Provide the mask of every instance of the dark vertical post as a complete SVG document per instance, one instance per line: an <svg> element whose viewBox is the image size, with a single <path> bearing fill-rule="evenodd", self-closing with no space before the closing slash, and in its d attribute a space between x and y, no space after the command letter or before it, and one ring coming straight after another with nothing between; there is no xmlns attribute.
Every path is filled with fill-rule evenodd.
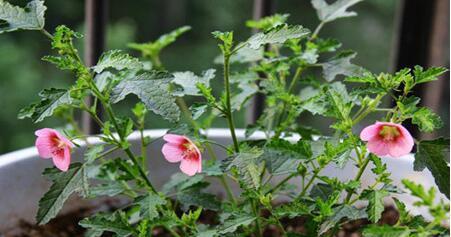
<svg viewBox="0 0 451 237"><path fill-rule="evenodd" d="M398 70L406 67L413 68L416 64L424 67L433 66L445 66L449 65L449 58L446 56L449 49L449 0L431 0L427 1L421 0L404 0L401 5L399 17L396 46L395 65L394 69ZM444 86L449 80L440 80L435 82L419 86L415 90L415 94L423 97L422 104L430 107L436 112L440 112L440 103L446 91L449 93L449 86ZM409 128L416 136L420 135L418 131L414 130L413 127L407 124ZM421 134L422 138L430 137L435 134ZM448 99L447 107L450 103Z"/></svg>
<svg viewBox="0 0 451 237"><path fill-rule="evenodd" d="M84 59L87 66L91 66L95 65L105 48L106 28L107 18L108 0L85 0L85 26L86 30L85 37L85 46ZM82 116L82 126L85 133L91 134L100 133L100 127L90 118L89 114L85 113ZM90 97L87 102L90 106L92 103L92 97ZM101 112L100 105L97 109L97 112L100 116Z"/></svg>
<svg viewBox="0 0 451 237"><path fill-rule="evenodd" d="M251 100L250 104L250 108L247 113L247 123L255 123L258 118L262 113L264 108L264 104L265 98L263 94L257 93L255 97ZM274 10L275 6L273 0L254 0L253 11L253 19L257 20L263 17L271 15ZM257 31L253 31L254 34Z"/></svg>

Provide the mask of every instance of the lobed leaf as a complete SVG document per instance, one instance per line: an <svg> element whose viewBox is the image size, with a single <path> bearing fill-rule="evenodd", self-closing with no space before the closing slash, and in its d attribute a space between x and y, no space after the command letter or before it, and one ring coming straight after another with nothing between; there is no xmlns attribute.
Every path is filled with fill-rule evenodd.
<svg viewBox="0 0 451 237"><path fill-rule="evenodd" d="M368 227L363 230L363 237L409 237L410 235L410 231L408 227L402 226L390 226L386 225L380 226L373 225L369 227Z"/></svg>
<svg viewBox="0 0 451 237"><path fill-rule="evenodd" d="M127 54L120 50L112 50L105 52L100 58L96 66L91 67L96 73L100 73L109 68L113 68L119 71L124 69L135 70L142 69L143 65L138 59L131 56Z"/></svg>
<svg viewBox="0 0 451 237"><path fill-rule="evenodd" d="M102 233L105 231L113 232L119 237L125 237L130 236L133 232L133 228L120 217L119 213L115 212L113 215L105 214L97 214L92 217L86 218L79 222L79 225L83 227L88 228L96 233Z"/></svg>
<svg viewBox="0 0 451 237"><path fill-rule="evenodd" d="M81 191L84 186L83 182L85 181L84 175L84 166L80 163L72 163L67 172L61 172L56 168L48 168L44 170L43 175L53 181L53 183L50 188L39 201L39 206L36 218L37 224L45 224L57 215L60 210L63 206L64 202L68 199L71 194L77 191Z"/></svg>
<svg viewBox="0 0 451 237"><path fill-rule="evenodd" d="M4 0L0 0L0 34L5 32L9 32L19 30L40 30L44 28L45 21L44 14L46 10L46 6L44 6L44 1L40 0L33 0L28 3L25 8L21 8L13 5Z"/></svg>
<svg viewBox="0 0 451 237"><path fill-rule="evenodd" d="M113 89L111 96L111 102L116 103L124 99L129 94L135 94L145 104L147 108L155 113L160 115L165 119L171 122L175 122L179 120L180 115L180 111L176 103L174 98L169 90L170 83L173 79L173 75L166 72L150 71L152 72L144 72L139 74L134 77L125 79L119 82Z"/></svg>
<svg viewBox="0 0 451 237"><path fill-rule="evenodd" d="M337 55L326 62L321 64L323 71L323 77L329 82L335 79L337 75L342 75L354 77L363 77L368 74L366 70L359 66L353 64L349 61L357 55L354 51L342 51Z"/></svg>
<svg viewBox="0 0 451 237"><path fill-rule="evenodd" d="M368 200L368 205L366 210L368 215L368 219L373 223L377 223L381 217L382 213L384 210L384 200L383 202L384 197L388 196L388 192L385 190L365 190L362 194L363 197Z"/></svg>
<svg viewBox="0 0 451 237"><path fill-rule="evenodd" d="M449 145L450 147L449 139L440 138L433 140L420 141L418 145L418 150L415 155L414 168L415 171L421 171L425 169L423 168L428 168L431 172L440 191L444 194L449 198L450 188L450 179L449 181L450 174L449 165L446 161L449 157Z"/></svg>
<svg viewBox="0 0 451 237"><path fill-rule="evenodd" d="M160 196L156 194L151 193L147 193L146 195L138 197L134 202L140 206L140 216L145 219L152 220L158 217L158 208L166 204L166 200Z"/></svg>
<svg viewBox="0 0 451 237"><path fill-rule="evenodd" d="M285 24L281 24L266 31L258 33L250 37L246 42L251 49L258 49L262 46L266 44L281 44L285 42L290 39L294 39L306 37L311 31L299 25L293 25L293 26Z"/></svg>
<svg viewBox="0 0 451 237"><path fill-rule="evenodd" d="M358 14L352 11L348 11L348 8L363 0L338 0L332 3L333 4L329 4L324 0L312 0L312 4L315 9L316 9L318 17L322 22L330 22L340 18L355 16Z"/></svg>
<svg viewBox="0 0 451 237"><path fill-rule="evenodd" d="M215 69L209 69L204 71L201 76L197 76L192 72L188 71L182 72L174 72L173 74L174 78L171 82L181 87L181 89L173 91L173 95L178 96L183 96L188 95L195 96L199 96L200 94L199 90L197 86L198 83L202 84L208 88L211 80L215 77Z"/></svg>

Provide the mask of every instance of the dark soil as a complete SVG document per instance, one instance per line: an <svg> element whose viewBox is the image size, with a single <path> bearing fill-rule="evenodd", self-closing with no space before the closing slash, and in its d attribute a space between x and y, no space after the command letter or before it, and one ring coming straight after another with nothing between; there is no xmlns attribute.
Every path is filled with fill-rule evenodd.
<svg viewBox="0 0 451 237"><path fill-rule="evenodd" d="M48 224L39 226L23 221L20 222L17 227L4 234L4 237L83 237L85 230L77 224L83 218L90 215L95 212L99 211L99 208L87 208L85 209L81 209L75 212L68 213L52 220ZM345 224L342 228L336 235L338 237L361 237L360 230L362 226L369 224L368 220L357 220ZM306 218L298 217L300 218L288 219L283 219L282 222L286 230L298 233L307 234L308 224ZM386 207L385 211L383 212L380 224L394 225L397 221L399 216L396 210L392 207ZM203 212L199 220L201 223L211 225L218 224L216 213L208 210ZM264 230L264 237L274 237L281 236L276 226L270 226ZM162 237L171 236L163 229L156 228L153 232L153 236ZM106 208L112 210L117 208L117 203L111 202L106 202L102 208L101 208L104 212ZM103 237L109 237L109 234L104 234Z"/></svg>

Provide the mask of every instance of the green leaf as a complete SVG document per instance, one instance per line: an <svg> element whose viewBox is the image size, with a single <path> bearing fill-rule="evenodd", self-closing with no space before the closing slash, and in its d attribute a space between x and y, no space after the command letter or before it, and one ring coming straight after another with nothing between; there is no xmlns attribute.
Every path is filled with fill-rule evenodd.
<svg viewBox="0 0 451 237"><path fill-rule="evenodd" d="M169 90L169 85L173 78L171 74L164 72L150 71L152 72L144 72L139 74L132 78L128 78L119 82L113 89L111 97L111 102L116 103L124 99L129 94L136 94L149 110L150 110L171 122L175 122L179 120L180 115L180 111L176 103L174 98Z"/></svg>
<svg viewBox="0 0 451 237"><path fill-rule="evenodd" d="M230 57L230 63L244 63L255 62L263 59L264 57L264 49L262 48L256 49L252 49L244 42L245 43L241 43L236 47L240 48ZM215 65L216 64L223 64L224 60L224 59L223 55L218 55L214 60ZM246 44L245 46L241 46L241 44Z"/></svg>
<svg viewBox="0 0 451 237"><path fill-rule="evenodd" d="M371 225L373 226L368 227L363 230L363 237L409 237L410 235L410 231L408 227L400 226L389 226L385 225L381 226Z"/></svg>
<svg viewBox="0 0 451 237"><path fill-rule="evenodd" d="M133 232L133 228L125 221L121 217L116 211L113 215L109 214L97 214L92 217L86 218L79 222L80 226L91 229L97 232L102 232L107 231L115 233L119 237L125 237L130 236Z"/></svg>
<svg viewBox="0 0 451 237"><path fill-rule="evenodd" d="M309 30L299 25L293 25L293 26L285 24L281 24L266 31L258 33L250 37L246 42L249 46L249 48L254 49L258 49L262 46L266 44L277 44L275 43L281 44L285 42L290 39L296 39L306 37L310 32Z"/></svg>
<svg viewBox="0 0 451 237"><path fill-rule="evenodd" d="M418 125L421 131L426 132L431 132L443 126L443 123L440 117L429 109L424 107L420 108L420 109L413 113L412 122L414 124Z"/></svg>
<svg viewBox="0 0 451 237"><path fill-rule="evenodd" d="M323 200L327 200L331 195L333 192L334 191L332 186L328 184L323 183L319 183L315 185L314 185L310 191L310 197L314 199L315 199L319 198Z"/></svg>
<svg viewBox="0 0 451 237"><path fill-rule="evenodd" d="M204 176L199 174L192 177L190 177L183 173L176 173L171 176L169 182L165 183L162 189L162 192L166 194L170 193L172 190L176 190L177 192L181 192L200 184L204 182Z"/></svg>
<svg viewBox="0 0 451 237"><path fill-rule="evenodd" d="M340 18L355 16L358 14L352 11L347 11L349 7L353 6L354 5L363 0L338 0L332 3L333 4L329 4L324 0L312 0L312 4L315 9L317 10L318 18L323 22L328 22L333 21Z"/></svg>
<svg viewBox="0 0 451 237"><path fill-rule="evenodd" d="M449 139L439 138L440 139L421 141L418 146L418 150L415 156L414 167L414 171L422 171L426 167L430 170L440 191L444 194L449 198L450 188L450 179L449 181L450 174L449 165L446 161L449 157L449 148L450 144Z"/></svg>
<svg viewBox="0 0 451 237"><path fill-rule="evenodd" d="M72 104L74 102L70 95L68 91L64 89L59 89L52 88L48 89L45 89L39 93L40 98L41 96L41 101L37 103L34 103L26 107L19 111L18 119L31 118L34 123L40 122L46 118L51 116L54 114L55 110L63 106Z"/></svg>
<svg viewBox="0 0 451 237"><path fill-rule="evenodd" d="M248 73L244 73L236 74L232 75L230 79L231 83L237 84L237 85L240 90L240 92L233 95L232 99L231 97L231 102L232 110L240 110L245 103L256 93L258 92L258 87L256 83L256 82L259 78L259 77L256 73L250 72L246 72Z"/></svg>
<svg viewBox="0 0 451 237"><path fill-rule="evenodd" d="M265 31L273 27L283 24L288 20L289 14L275 14L273 15L264 17L257 20L250 20L246 21L246 25L247 27Z"/></svg>
<svg viewBox="0 0 451 237"><path fill-rule="evenodd" d="M181 87L181 89L173 91L173 95L178 96L186 96L184 95L198 96L200 95L198 87L196 86L199 82L207 87L210 87L210 80L215 77L215 69L209 69L204 71L201 76L197 76L192 72L188 71L184 72L174 72L173 74L174 78L171 82Z"/></svg>
<svg viewBox="0 0 451 237"><path fill-rule="evenodd" d="M260 158L260 160L265 161L265 165L268 171L273 175L279 175L296 172L299 164L302 160L306 160L312 156L311 146L306 142L301 140L297 143L293 144L285 140L280 139L272 141L264 148L264 152Z"/></svg>
<svg viewBox="0 0 451 237"><path fill-rule="evenodd" d="M166 200L158 195L152 193L148 193L144 196L138 197L134 202L140 206L140 216L145 219L152 220L158 217L158 207L162 206L166 204Z"/></svg>
<svg viewBox="0 0 451 237"><path fill-rule="evenodd" d="M223 225L219 227L219 234L223 235L228 233L232 233L236 231L240 226L247 226L251 224L256 218L256 217L248 215L243 215L239 216L234 216L224 221Z"/></svg>
<svg viewBox="0 0 451 237"><path fill-rule="evenodd" d="M141 69L143 66L141 62L138 59L131 56L127 54L120 50L112 50L105 52L100 58L96 66L91 67L96 73L100 73L109 68L113 68L119 71L122 70L126 69L135 70Z"/></svg>
<svg viewBox="0 0 451 237"><path fill-rule="evenodd" d="M44 28L45 21L44 14L46 10L46 6L44 6L44 1L38 0L33 0L28 3L25 8L21 8L17 6L12 5L6 1L0 0L0 34L5 32L9 32L19 30L40 30Z"/></svg>
<svg viewBox="0 0 451 237"><path fill-rule="evenodd" d="M374 223L378 222L381 217L381 215L384 210L384 197L388 196L388 192L385 190L365 190L362 194L363 197L369 201L368 205L366 210L368 215L368 219L372 222Z"/></svg>
<svg viewBox="0 0 451 237"><path fill-rule="evenodd" d="M362 77L366 75L367 71L361 67L353 64L349 61L357 55L354 51L342 51L337 55L326 62L321 64L323 71L323 77L329 82L335 79L337 75L342 75L356 77Z"/></svg>
<svg viewBox="0 0 451 237"><path fill-rule="evenodd" d="M192 28L189 26L183 26L181 27L176 29L170 32L159 37L156 41L145 43L140 44L138 43L132 43L128 44L128 47L141 51L144 57L154 57L159 55L160 51L166 47L174 42L181 35L186 32L190 30Z"/></svg>
<svg viewBox="0 0 451 237"><path fill-rule="evenodd" d="M262 150L255 147L244 150L237 154L223 161L223 166L226 171L230 170L235 167L237 171L240 176L241 176L242 180L248 187L257 188L260 186L260 181L259 179L263 166L260 166L258 161L259 157L263 154Z"/></svg>
<svg viewBox="0 0 451 237"><path fill-rule="evenodd" d="M67 172L62 172L55 168L48 168L44 170L43 175L53 181L53 183L50 188L39 201L39 206L36 218L38 224L44 224L56 216L69 196L74 192L80 191L83 189L85 180L84 175L84 168L81 163L72 163Z"/></svg>
<svg viewBox="0 0 451 237"><path fill-rule="evenodd" d="M202 116L208 109L208 105L207 104L197 103L193 103L189 108L192 114L192 119L196 120Z"/></svg>
<svg viewBox="0 0 451 237"><path fill-rule="evenodd" d="M209 193L203 192L200 191L201 187L195 187L197 188L190 189L186 191L178 193L177 195L177 199L181 204L185 210L188 210L190 206L201 207L205 209L207 209L217 211L220 209L221 203L217 200L215 195Z"/></svg>
<svg viewBox="0 0 451 237"><path fill-rule="evenodd" d="M104 150L104 145L100 144L102 145L95 145L88 148L85 153L84 156L87 163L91 163L95 161L103 150Z"/></svg>
<svg viewBox="0 0 451 237"><path fill-rule="evenodd" d="M88 197L93 198L101 196L106 196L113 197L118 195L124 192L124 187L118 182L114 181L106 184L103 184L89 187L88 193Z"/></svg>
<svg viewBox="0 0 451 237"><path fill-rule="evenodd" d="M367 214L366 214L365 210L356 208L352 206L346 205L342 206L341 206L334 208L334 214L327 219L321 225L319 231L319 235L323 234L335 226L339 223L341 225L353 220L355 220L367 218ZM342 219L346 219L346 221L342 221Z"/></svg>
<svg viewBox="0 0 451 237"><path fill-rule="evenodd" d="M417 65L417 66L414 67L414 71L415 81L417 84L424 83L437 80L439 76L447 71L448 71L448 69L443 67L433 67L429 68L425 71L424 72L422 67Z"/></svg>
<svg viewBox="0 0 451 237"><path fill-rule="evenodd" d="M309 215L313 209L313 206L309 206L305 203L302 201L295 201L279 206L275 208L273 213L278 217L280 218L284 217L293 218L300 216L307 215Z"/></svg>

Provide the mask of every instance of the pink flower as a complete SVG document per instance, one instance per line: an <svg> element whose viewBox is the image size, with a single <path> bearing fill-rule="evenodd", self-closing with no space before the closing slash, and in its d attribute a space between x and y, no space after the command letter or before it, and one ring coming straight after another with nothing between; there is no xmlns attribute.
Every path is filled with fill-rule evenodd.
<svg viewBox="0 0 451 237"><path fill-rule="evenodd" d="M191 140L184 136L172 134L166 134L163 138L167 143L162 146L162 152L166 160L172 163L180 162L180 170L187 175L191 176L202 171L202 157L200 152L198 148Z"/></svg>
<svg viewBox="0 0 451 237"><path fill-rule="evenodd" d="M38 151L40 157L46 159L52 158L53 162L56 167L62 171L67 171L70 164L71 158L71 148L74 146L72 142L62 135L57 131L53 129L47 128L42 129L38 130L34 133L37 137L35 144Z"/></svg>
<svg viewBox="0 0 451 237"><path fill-rule="evenodd" d="M360 134L360 138L364 141L368 141L367 147L370 152L375 154L379 156L383 156L388 155L392 157L399 157L404 155L409 154L413 147L414 141L408 130L403 127L402 125L389 122L376 122L376 123L365 128L364 128Z"/></svg>

